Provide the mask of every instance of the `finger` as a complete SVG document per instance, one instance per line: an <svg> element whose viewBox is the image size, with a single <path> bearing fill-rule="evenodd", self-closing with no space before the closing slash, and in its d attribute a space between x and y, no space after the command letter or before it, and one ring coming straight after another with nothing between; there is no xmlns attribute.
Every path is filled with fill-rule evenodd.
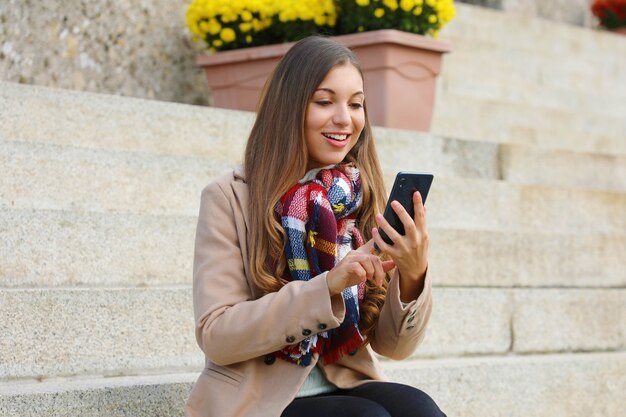
<svg viewBox="0 0 626 417"><path fill-rule="evenodd" d="M384 231L394 244L401 236L387 221L380 213L375 216L375 219L380 229ZM382 250L382 248L378 242L376 242L380 250Z"/></svg>
<svg viewBox="0 0 626 417"><path fill-rule="evenodd" d="M370 280L374 277L375 273L375 267L372 261L372 258L377 259L374 255L369 255L364 259L360 261L361 267L365 270L367 279Z"/></svg>
<svg viewBox="0 0 626 417"><path fill-rule="evenodd" d="M405 235L411 238L415 236L415 221L411 217L403 206L397 201L393 201L391 204L393 210L398 216L400 220L403 224L405 231ZM419 192L415 192L413 195L413 203L415 206L415 194L419 194Z"/></svg>
<svg viewBox="0 0 626 417"><path fill-rule="evenodd" d="M373 278L374 283L378 286L381 286L383 282L385 276L385 272L383 266L383 262L378 258L376 258L376 262L373 262L374 268L375 268L375 272Z"/></svg>
<svg viewBox="0 0 626 417"><path fill-rule="evenodd" d="M413 196L414 214L414 218L415 224L419 227L425 226L425 207L422 201L421 195L419 192L415 192Z"/></svg>
<svg viewBox="0 0 626 417"><path fill-rule="evenodd" d="M350 262L354 263L359 265L359 271L362 271L363 275L366 279L370 279L374 272L374 268L371 264L370 260L366 256L362 255L358 255L350 258ZM361 278L361 275L358 276Z"/></svg>
<svg viewBox="0 0 626 417"><path fill-rule="evenodd" d="M391 260L385 260L387 261L382 261L382 266L383 270L385 273L388 272L394 268L395 268L395 261Z"/></svg>
<svg viewBox="0 0 626 417"><path fill-rule="evenodd" d="M349 277L348 276L349 280L353 281L350 277L355 278L359 281L356 283L365 281L367 276L366 272L363 268L361 264L358 262L351 262L347 270ZM354 283L350 283L349 286L354 285Z"/></svg>
<svg viewBox="0 0 626 417"><path fill-rule="evenodd" d="M375 252L374 242L375 244L374 239L371 239L368 241L363 245L356 249L357 252L371 254L374 250Z"/></svg>
<svg viewBox="0 0 626 417"><path fill-rule="evenodd" d="M387 244L383 239L378 228L373 228L372 230L373 238L381 253L385 253L389 255L393 255L393 253L395 250L394 246Z"/></svg>

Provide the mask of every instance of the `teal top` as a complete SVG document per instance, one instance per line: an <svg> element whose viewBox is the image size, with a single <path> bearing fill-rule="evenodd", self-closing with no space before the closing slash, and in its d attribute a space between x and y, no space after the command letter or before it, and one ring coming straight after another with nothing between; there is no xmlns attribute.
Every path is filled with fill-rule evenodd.
<svg viewBox="0 0 626 417"><path fill-rule="evenodd" d="M324 374L318 366L314 366L310 373L297 394L295 398L313 396L334 391L338 388L335 385L328 381Z"/></svg>

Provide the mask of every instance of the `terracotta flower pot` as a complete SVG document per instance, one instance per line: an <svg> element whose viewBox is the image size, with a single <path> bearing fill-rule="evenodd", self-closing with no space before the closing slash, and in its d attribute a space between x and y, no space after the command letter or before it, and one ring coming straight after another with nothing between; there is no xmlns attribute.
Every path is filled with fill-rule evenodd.
<svg viewBox="0 0 626 417"><path fill-rule="evenodd" d="M368 99L367 104L371 121L374 125L429 132L434 104L437 77L441 70L443 53L450 52L450 43L427 37L394 30L381 30L340 36L333 38L354 50L362 64L365 80L364 88ZM250 48L200 56L196 62L204 68L209 86L213 92L214 106L251 111L255 110L259 94L268 76L278 61L294 43L287 43Z"/></svg>

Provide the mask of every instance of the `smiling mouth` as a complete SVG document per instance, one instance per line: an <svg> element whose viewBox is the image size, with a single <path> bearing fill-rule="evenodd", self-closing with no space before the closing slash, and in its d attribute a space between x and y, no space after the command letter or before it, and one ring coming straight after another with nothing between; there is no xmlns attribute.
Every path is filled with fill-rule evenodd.
<svg viewBox="0 0 626 417"><path fill-rule="evenodd" d="M324 133L322 133L322 135L329 139L341 142L346 141L350 136L351 135L346 133L342 134Z"/></svg>

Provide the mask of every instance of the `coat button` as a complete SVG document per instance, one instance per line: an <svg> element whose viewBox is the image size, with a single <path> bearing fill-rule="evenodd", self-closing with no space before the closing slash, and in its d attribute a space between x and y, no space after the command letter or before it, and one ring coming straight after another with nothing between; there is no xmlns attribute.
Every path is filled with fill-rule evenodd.
<svg viewBox="0 0 626 417"><path fill-rule="evenodd" d="M325 330L327 328L327 324L323 323L320 323L318 326L319 329L321 330Z"/></svg>
<svg viewBox="0 0 626 417"><path fill-rule="evenodd" d="M302 335L304 336L308 336L311 335L312 331L308 329L303 329L302 331Z"/></svg>
<svg viewBox="0 0 626 417"><path fill-rule="evenodd" d="M266 355L264 358L264 363L267 365L272 365L275 361L276 360L275 356L271 355Z"/></svg>
<svg viewBox="0 0 626 417"><path fill-rule="evenodd" d="M290 335L288 336L287 336L285 340L287 341L285 342L292 344L290 343L294 343L296 339L295 336L291 335Z"/></svg>

